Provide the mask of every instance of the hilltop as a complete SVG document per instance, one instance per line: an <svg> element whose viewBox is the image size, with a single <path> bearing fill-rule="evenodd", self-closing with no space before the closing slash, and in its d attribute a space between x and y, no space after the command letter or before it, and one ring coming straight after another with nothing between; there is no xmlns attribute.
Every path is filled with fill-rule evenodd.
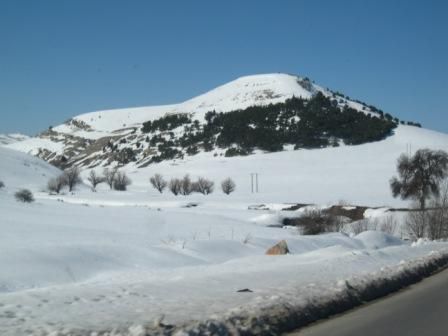
<svg viewBox="0 0 448 336"><path fill-rule="evenodd" d="M10 146L15 149L35 155L61 168L74 165L86 167L104 166L113 164L124 165L134 163L140 167L166 160L179 159L199 153L215 151L218 156L222 152L227 156L252 154L257 149L267 152L282 151L290 144L296 149L333 147L342 144L352 145L381 140L391 135L399 120L375 107L322 87L307 78L284 74L266 74L242 77L180 104L92 112L76 116L61 125L48 129L36 137Z"/></svg>

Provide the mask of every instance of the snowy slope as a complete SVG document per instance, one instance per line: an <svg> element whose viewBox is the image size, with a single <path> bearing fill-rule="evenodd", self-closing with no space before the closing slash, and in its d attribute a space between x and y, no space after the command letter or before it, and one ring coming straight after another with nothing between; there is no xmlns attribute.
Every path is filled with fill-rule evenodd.
<svg viewBox="0 0 448 336"><path fill-rule="evenodd" d="M413 152L420 148L427 148L448 150L448 135L416 127L399 125L393 135L382 141L355 146L343 146L311 150L293 150L289 148L282 152L272 153L258 153L245 157L226 158L219 149L179 159L170 160L140 168L143 162L129 163L125 167L133 181L132 190L145 191L149 188L148 178L155 173L162 173L167 177L180 177L187 173L193 177L204 176L213 179L217 185L224 178L230 175L237 183L238 189L234 196L245 202L249 200L264 202L334 203L341 199L354 203L369 205L406 205L406 203L391 197L388 181L395 173L395 164L398 156L409 149ZM140 131L141 123L148 120L158 118L168 113L195 112L195 118L202 118L204 113L210 110L225 111L245 108L249 106L281 102L293 96L307 98L319 91L330 97L333 93L301 77L284 74L267 74L242 77L180 104L94 112L78 116L69 122L54 128L52 133L13 144L7 147L44 158L50 162L57 156L76 157L83 148L95 148L81 155L74 163L85 167L95 167L99 170L110 161L110 154L103 149L108 140L118 144L118 151L128 147L136 151L141 142L146 145L145 135ZM373 113L369 107L336 94L336 99L364 113ZM260 193L255 195L250 193L250 173L259 173ZM144 149L139 149L146 160L151 158ZM220 199L216 194L210 197Z"/></svg>
<svg viewBox="0 0 448 336"><path fill-rule="evenodd" d="M5 184L7 190L13 190L21 188L28 188L34 191L43 190L46 186L48 179L57 175L60 173L60 170L38 158L4 147L0 147L0 178Z"/></svg>
<svg viewBox="0 0 448 336"><path fill-rule="evenodd" d="M303 87L298 83L299 77L291 75L281 74L267 74L242 77L223 85L208 92L185 102L174 105L158 106L102 111L83 114L75 118L85 123L95 130L108 132L128 127L137 126L146 121L156 119L168 113L195 113L195 119L201 119L206 112L214 110L218 112L224 112L246 108L250 106L282 102L293 96L309 99L317 89L314 85L308 90ZM54 130L64 132L69 132L70 130L61 126L57 126Z"/></svg>
<svg viewBox="0 0 448 336"><path fill-rule="evenodd" d="M268 212L249 210L228 200L217 204L203 204L195 208L184 208L182 200L165 205L154 203L150 207L120 206L98 206L87 200L78 205L57 201L58 197L43 200L39 194L36 204L20 204L0 191L0 207L2 213L0 243L0 334L5 335L23 335L32 330L35 335L45 335L55 330L95 330L121 328L136 324L150 324L164 315L167 323L178 323L195 319L202 319L241 306L265 303L292 292L296 295L306 295L296 289L311 286L317 291L346 278L377 271L386 266L397 266L406 261L444 250L448 247L447 243L432 243L412 245L381 233L367 232L355 237L339 234L330 234L319 236L299 236L296 231L262 226L257 219ZM286 239L291 251L287 256L264 256L266 249L282 239ZM101 202L106 193L93 193L97 202ZM246 294L236 292L249 287L254 293Z"/></svg>
<svg viewBox="0 0 448 336"><path fill-rule="evenodd" d="M129 189L138 194L105 193L104 204L133 204L148 205L154 202L188 201L209 202L233 202L247 205L259 203L303 203L336 204L341 200L354 204L373 206L408 206L408 202L392 197L389 185L390 178L396 174L396 159L409 148L414 152L420 148L442 149L448 151L448 135L430 130L399 125L394 135L382 141L355 146L343 146L312 150L290 150L274 153L258 153L254 155L237 157L226 157L214 154L223 152L217 151L202 153L190 157L153 164L145 168L139 168L133 163L124 168L133 182ZM213 180L216 185L216 192L206 197L202 195L194 194L186 198L181 196L176 197L167 192L160 194L149 185L149 177L159 172L168 180L173 177L182 177L189 173L192 179L202 176ZM237 190L229 198L220 191L219 183L226 177L230 177L237 183ZM259 183L259 193L251 193L251 173L258 173ZM79 202L96 202L96 195L88 193L79 196ZM95 170L99 173L103 170L98 166ZM84 176L88 176L88 170L84 170Z"/></svg>
<svg viewBox="0 0 448 336"><path fill-rule="evenodd" d="M194 98L178 104L98 111L79 115L68 122L53 128L54 132L93 140L112 135L126 134L127 130L134 128L140 128L143 122L160 118L168 114L179 113L192 113L194 119L202 120L206 112L214 110L218 112L226 112L246 108L250 106L276 104L294 96L309 99L317 92L321 92L326 96L332 96L333 92L327 90L299 76L284 74L265 74L241 77ZM30 153L30 147L34 148L33 152L40 148L51 151L55 145L48 143L36 143L33 138L21 144L13 145L13 148ZM376 114L368 107L338 95L334 95L342 107L345 104L364 113ZM51 139L56 142L62 140L57 138Z"/></svg>
<svg viewBox="0 0 448 336"><path fill-rule="evenodd" d="M398 240L379 234L364 234L354 238L336 234L314 237L302 237L287 230L263 227L251 221L258 214L254 211L202 207L197 209L173 208L154 209L129 207L102 207L66 204L52 201L41 201L36 205L28 207L8 199L2 199L2 212L8 214L0 224L3 234L0 238L0 264L3 270L0 276L1 302L0 312L11 316L0 324L1 335L19 334L28 328L48 330L63 328L91 328L95 330L139 323L150 323L164 314L170 323L205 317L247 303L254 304L294 288L312 284L319 286L357 274L378 270L387 265L393 265L446 248L446 244L431 244L412 247ZM278 258L264 256L264 250L281 239L287 239L293 255ZM251 288L256 294L249 297L236 293L241 288Z"/></svg>
<svg viewBox="0 0 448 336"><path fill-rule="evenodd" d="M22 141L28 139L29 139L29 137L25 135L21 134L0 134L0 146L5 145L7 145Z"/></svg>

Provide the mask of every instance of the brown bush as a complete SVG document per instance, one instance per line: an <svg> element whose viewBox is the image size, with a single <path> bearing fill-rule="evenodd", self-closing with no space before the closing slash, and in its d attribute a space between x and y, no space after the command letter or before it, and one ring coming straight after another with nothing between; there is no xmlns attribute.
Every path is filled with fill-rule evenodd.
<svg viewBox="0 0 448 336"><path fill-rule="evenodd" d="M300 217L294 218L286 218L282 221L284 225L290 225L299 227L303 235L314 235L329 232L340 232L344 229L345 223L342 217L333 215L317 209L306 209Z"/></svg>

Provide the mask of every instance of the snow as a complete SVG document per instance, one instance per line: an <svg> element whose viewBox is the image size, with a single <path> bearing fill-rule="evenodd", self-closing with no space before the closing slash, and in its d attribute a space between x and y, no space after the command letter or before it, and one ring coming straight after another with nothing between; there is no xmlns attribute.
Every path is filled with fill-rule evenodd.
<svg viewBox="0 0 448 336"><path fill-rule="evenodd" d="M176 113L193 113L193 118L202 120L208 111L226 112L246 108L250 106L283 102L292 96L310 99L315 92L320 91L330 95L326 90L315 84L311 84L311 89L307 90L297 82L303 78L292 75L277 73L279 74L264 74L241 77L194 98L178 104L118 109L98 111L82 114L73 118L85 123L93 129L89 131L83 131L77 128L63 124L52 128L55 131L72 135L82 136L89 139L97 139L111 132L128 128L139 127L145 121L157 119L167 114ZM360 104L354 103L356 109Z"/></svg>
<svg viewBox="0 0 448 336"><path fill-rule="evenodd" d="M300 236L295 229L272 227L286 213L279 204L264 202L274 210L249 210L249 206L262 203L253 202L253 196L242 190L229 196L216 193L209 196L176 197L166 194L161 195L139 183L127 192L113 192L102 186L96 194L81 185L74 194L51 196L41 190L46 179L60 172L36 158L0 147L0 169L7 188L0 190L0 208L2 215L0 222L0 334L5 335L27 334L26 330L44 334L56 330L99 330L148 324L164 316L166 323L180 323L194 319L201 320L239 307L254 306L301 288L315 287L394 266L448 248L448 243L430 242L411 244L379 232L365 232L353 237L338 233L315 236ZM35 194L36 202L30 204L16 203L11 192L19 186L28 186ZM287 241L291 254L284 256L265 256L265 251L283 238ZM245 288L253 290L250 296L236 291ZM269 194L260 194L257 198L270 198Z"/></svg>
<svg viewBox="0 0 448 336"><path fill-rule="evenodd" d="M36 155L39 148L62 154L64 143L49 139L33 138L0 148L0 178L7 186L0 191L0 335L44 334L63 329L98 330L129 327L139 334L142 325L164 318L166 323L180 323L194 319L203 320L215 314L262 305L293 294L303 301L307 294L320 292L330 283L344 284L347 278L366 277L387 267L392 268L447 249L448 243L422 240L412 244L382 233L369 231L353 236L337 233L314 236L301 236L295 228L278 228L284 217L298 216L305 208L294 211L283 210L295 204L315 204L313 208L324 208L344 200L348 210L352 205L378 206L365 212L365 217L395 216L400 219L404 214L388 212L388 206L404 206L404 202L391 196L388 180L395 174L395 164L399 155L411 147L413 151L423 147L448 150L448 135L415 127L399 125L393 136L382 141L356 146L344 146L313 150L286 150L282 152L227 158L214 151L187 157L183 160L166 161L139 169L132 163L123 168L133 182L127 192L112 191L102 184L94 194L87 185L80 185L74 192L50 196L44 189L48 179L62 172L25 152ZM309 91L297 83L297 76L273 74L243 77L182 104L95 112L75 117L92 128L81 129L67 123L53 128L58 132L94 139L117 132L126 132L146 121L169 113L194 112L199 119L211 108L223 112L252 105L282 101L293 95L307 98L315 91L325 90L314 84ZM160 194L149 186L149 177L159 172L167 179L190 174L191 178L205 177L215 181L215 192L210 195L175 196L167 192ZM15 202L13 193L23 186L33 191L37 202L29 204ZM265 256L265 251L284 238L292 254L282 256ZM236 183L236 192L225 196L219 189L220 181L230 176ZM250 173L258 173L259 193L251 193ZM244 287L253 290L250 294L236 292ZM82 173L85 180L90 171L86 170Z"/></svg>
<svg viewBox="0 0 448 336"><path fill-rule="evenodd" d="M83 138L92 140L96 140L107 136L111 136L109 132L100 131L86 130L81 129L65 124L63 124L52 128L53 131L60 133L71 134L71 135ZM124 133L126 132L121 132Z"/></svg>
<svg viewBox="0 0 448 336"><path fill-rule="evenodd" d="M242 77L230 82L192 99L179 104L160 106L156 106L121 109L101 111L83 114L75 118L86 123L96 130L105 131L112 131L129 127L140 126L143 122L156 119L171 113L194 113L194 119L203 119L206 112L214 110L218 112L227 112L232 110L243 109L255 105L265 105L271 103L282 102L293 96L309 99L312 93L304 89L297 83L298 77L284 74L267 74ZM58 127L54 130L65 132L71 132L70 130Z"/></svg>
<svg viewBox="0 0 448 336"><path fill-rule="evenodd" d="M5 147L16 150L33 155L37 155L41 149L58 154L62 154L64 149L64 144L61 140L60 142L53 141L47 138L42 138L34 137L22 141L13 143Z"/></svg>
<svg viewBox="0 0 448 336"><path fill-rule="evenodd" d="M12 133L14 134L0 134L0 146L5 145L7 145L21 141L22 141L29 138L27 135L25 135L17 133Z"/></svg>
<svg viewBox="0 0 448 336"><path fill-rule="evenodd" d="M373 231L367 231L363 232L356 236L356 239L360 240L366 248L373 249L378 249L398 245L402 245L403 243L401 240L395 237L387 235L381 232Z"/></svg>
<svg viewBox="0 0 448 336"><path fill-rule="evenodd" d="M242 77L221 86L204 94L183 103L173 111L175 112L196 112L196 118L201 119L206 112L214 110L217 112L226 112L240 109L244 109L250 106L273 104L283 102L287 99L293 96L309 99L312 97L312 92L308 91L297 83L298 77L296 76L284 74L262 74Z"/></svg>
<svg viewBox="0 0 448 336"><path fill-rule="evenodd" d="M137 169L135 164L131 163L125 168L134 182L131 189L141 192L148 189L148 178L155 173L163 173L168 177L178 177L188 173L193 177L204 176L213 179L218 186L219 181L230 175L237 183L237 191L233 198L239 201L255 203L303 203L334 204L343 199L354 205L364 205L384 207L406 205L404 201L392 197L389 188L389 180L395 173L396 159L411 147L413 153L420 148L428 148L448 150L448 135L418 127L399 125L391 136L382 141L355 146L340 145L339 147L310 150L292 150L291 145L282 152L274 153L263 153L258 150L256 154L245 157L224 158L221 149L180 159L154 164L142 169ZM75 118L91 126L93 130L82 130L68 124L61 125L54 128L61 136L65 133L92 139L131 132L133 127L140 127L142 122L174 112L194 112L198 118L211 108L220 111L227 111L255 104L263 104L283 100L293 95L306 97L312 93L306 90L298 83L299 77L285 74L269 74L243 77L215 89L181 104L94 112L82 115ZM7 146L36 156L41 148L57 154L62 154L65 146L62 139L53 141L47 138L33 138ZM250 194L250 173L258 173L260 194ZM330 92L312 83L312 89L330 94ZM274 92L267 98L262 98L266 90ZM99 154L95 151L88 158ZM103 163L93 160L92 164ZM215 194L209 198L216 199Z"/></svg>
<svg viewBox="0 0 448 336"><path fill-rule="evenodd" d="M236 182L237 188L230 198L231 202L238 203L244 207L257 204L313 203L322 205L337 204L341 199L352 205L362 205L382 207L376 210L369 210L367 217L375 211L380 214L387 210L383 207L400 207L407 206L407 202L393 197L390 191L389 179L396 174L396 161L410 143L414 152L419 148L448 149L448 135L432 131L409 126L398 126L394 135L383 141L356 146L344 146L313 150L286 151L274 153L261 153L244 157L232 157L214 156L214 152L198 154L183 160L166 161L140 169L130 164L125 168L133 183L129 188L136 193L136 197L126 195L123 200L122 194L107 193L100 202L104 204L117 203L146 205L154 201L170 201L182 199L166 193L161 196L150 188L149 177L157 173L163 174L166 178L181 177L188 173L194 179L200 176L213 180L217 191L210 196L192 195L186 200L194 202L228 202L229 197L220 192L219 182L229 176ZM259 183L259 193L251 193L251 173L258 173ZM95 195L85 194L86 202L99 202Z"/></svg>
<svg viewBox="0 0 448 336"><path fill-rule="evenodd" d="M39 159L29 155L3 147L0 147L0 180L3 181L7 190L15 190L21 188L30 188L34 190L43 190L47 183L48 179L55 176L61 172L58 169Z"/></svg>

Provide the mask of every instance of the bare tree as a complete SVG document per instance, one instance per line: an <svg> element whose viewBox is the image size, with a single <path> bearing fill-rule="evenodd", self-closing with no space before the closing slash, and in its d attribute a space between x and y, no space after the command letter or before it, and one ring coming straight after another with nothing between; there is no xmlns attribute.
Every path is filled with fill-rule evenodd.
<svg viewBox="0 0 448 336"><path fill-rule="evenodd" d="M96 186L101 183L105 182L105 177L96 174L95 170L91 170L88 178L87 178L90 183L92 186L92 191L96 191Z"/></svg>
<svg viewBox="0 0 448 336"><path fill-rule="evenodd" d="M166 182L161 174L156 174L150 178L150 182L154 188L158 190L161 194L165 188L166 188L168 183Z"/></svg>
<svg viewBox="0 0 448 336"><path fill-rule="evenodd" d="M414 156L409 156L403 153L399 158L397 164L397 169L399 177L393 177L390 181L391 190L394 197L400 196L403 199L413 199L418 201L420 205L420 209L424 210L426 206L426 200L432 196L439 196L439 184L448 174L448 153L442 150L436 151L428 149L421 149L416 152Z"/></svg>
<svg viewBox="0 0 448 336"><path fill-rule="evenodd" d="M356 235L369 230L374 226L376 229L376 223L373 223L373 226L372 224L372 220L368 218L365 218L354 222L350 224L350 227L354 234Z"/></svg>
<svg viewBox="0 0 448 336"><path fill-rule="evenodd" d="M398 224L398 223L396 219L393 215L389 215L382 218L380 218L379 229L381 231L391 235L395 234L397 230Z"/></svg>
<svg viewBox="0 0 448 336"><path fill-rule="evenodd" d="M406 217L405 226L408 233L412 239L416 240L424 237L427 235L427 231L430 219L429 213L426 211L421 209L419 203L417 203L412 206Z"/></svg>
<svg viewBox="0 0 448 336"><path fill-rule="evenodd" d="M114 189L120 191L126 191L128 186L133 182L127 177L127 175L123 172L117 171L115 175L113 186Z"/></svg>
<svg viewBox="0 0 448 336"><path fill-rule="evenodd" d="M180 192L183 196L190 195L193 191L192 186L192 182L188 174L186 175L185 175L181 181L181 185Z"/></svg>
<svg viewBox="0 0 448 336"><path fill-rule="evenodd" d="M222 181L221 186L223 192L228 195L236 190L236 185L234 181L229 177Z"/></svg>
<svg viewBox="0 0 448 336"><path fill-rule="evenodd" d="M72 167L65 170L64 173L65 180L70 192L74 189L76 185L80 184L82 181L80 175L80 169L77 167Z"/></svg>
<svg viewBox="0 0 448 336"><path fill-rule="evenodd" d="M207 195L213 192L214 188L214 182L205 178L201 177L199 177L198 180L193 183L192 186L193 191L201 193L205 195Z"/></svg>
<svg viewBox="0 0 448 336"><path fill-rule="evenodd" d="M176 196L180 193L181 189L182 182L181 180L177 178L172 178L174 179L171 179L168 186L170 191Z"/></svg>
<svg viewBox="0 0 448 336"><path fill-rule="evenodd" d="M115 180L118 170L117 168L109 169L110 168L105 168L103 171L103 173L105 181L109 186L111 190L114 188L114 184Z"/></svg>
<svg viewBox="0 0 448 336"><path fill-rule="evenodd" d="M51 178L48 182L47 185L48 190L51 192L59 194L63 187L67 185L67 183L65 175L64 174L55 178Z"/></svg>

